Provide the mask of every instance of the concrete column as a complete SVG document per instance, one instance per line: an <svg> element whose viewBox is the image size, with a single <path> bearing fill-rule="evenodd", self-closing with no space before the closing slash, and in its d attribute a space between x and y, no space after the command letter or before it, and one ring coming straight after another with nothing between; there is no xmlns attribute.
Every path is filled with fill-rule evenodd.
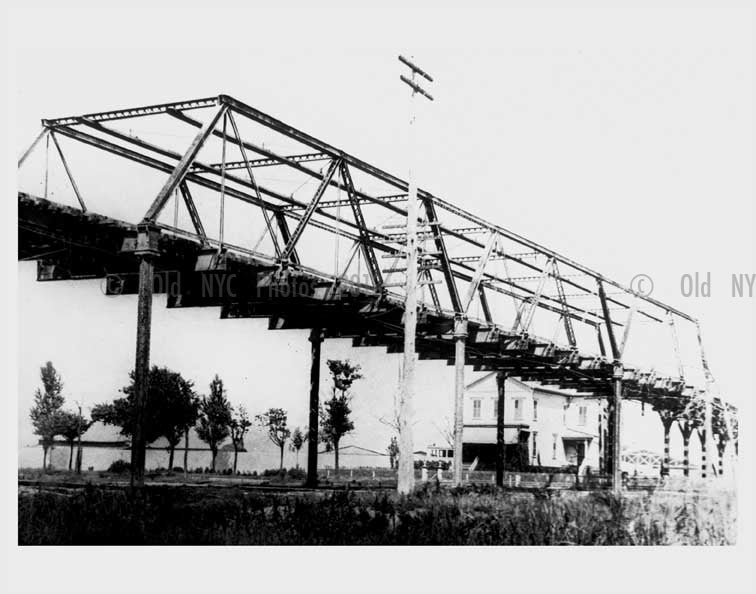
<svg viewBox="0 0 756 594"><path fill-rule="evenodd" d="M318 435L319 413L319 392L321 357L321 345L323 341L323 333L321 329L317 328L311 331L309 339L311 343L310 397L309 402L309 418L308 441L307 472L306 485L313 487L318 484L317 471Z"/></svg>
<svg viewBox="0 0 756 594"><path fill-rule="evenodd" d="M140 224L137 228L137 244L134 252L139 260L139 278L137 324L134 391L135 417L134 431L132 437L131 468L131 487L140 487L144 485L145 453L144 421L147 401L150 357L151 321L154 269L153 261L159 254L158 247L159 229L152 224Z"/></svg>
<svg viewBox="0 0 756 594"><path fill-rule="evenodd" d="M454 441L453 464L453 485L460 485L462 481L463 451L464 407L464 378L465 350L467 334L467 320L463 318L456 318L454 329L455 351L455 382L454 405Z"/></svg>

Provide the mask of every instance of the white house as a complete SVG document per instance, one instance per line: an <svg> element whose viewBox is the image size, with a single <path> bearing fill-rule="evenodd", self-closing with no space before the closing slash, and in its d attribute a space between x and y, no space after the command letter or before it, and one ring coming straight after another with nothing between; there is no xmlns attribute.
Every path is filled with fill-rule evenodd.
<svg viewBox="0 0 756 594"><path fill-rule="evenodd" d="M603 445L606 440L606 413L603 401L576 393L532 385L509 377L504 385L504 436L507 464L507 468L521 468L525 466L562 467L579 465L582 474L589 466L594 473L600 469ZM496 373L492 372L466 386L464 407L463 462L471 465L477 457L476 469L494 468L496 457L496 432L498 391Z"/></svg>

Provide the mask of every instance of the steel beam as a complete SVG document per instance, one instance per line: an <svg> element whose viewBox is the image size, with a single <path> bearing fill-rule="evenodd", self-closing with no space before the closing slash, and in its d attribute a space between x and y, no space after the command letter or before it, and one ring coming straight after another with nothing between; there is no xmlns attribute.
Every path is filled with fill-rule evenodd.
<svg viewBox="0 0 756 594"><path fill-rule="evenodd" d="M289 161L297 163L330 160L330 156L320 153L311 153L307 154L291 155L284 156L280 159L271 157L246 161L240 161L230 162L225 165L227 170L246 169L247 166L256 168L272 166L289 165ZM219 168L221 164L213 163L209 167Z"/></svg>
<svg viewBox="0 0 756 594"><path fill-rule="evenodd" d="M321 182L308 206L289 240L283 250L280 256L281 262L286 263L290 259L293 251L305 228L309 222L317 207L318 203L340 163L340 160L333 160L330 165L325 176Z"/></svg>
<svg viewBox="0 0 756 594"><path fill-rule="evenodd" d="M370 238L369 231L356 194L352 178L347 165L343 162L340 162L340 171L342 180L347 189L347 193L354 218L359 230L359 234L361 238L361 245L370 276L374 286L379 290L383 283L380 269L374 252L369 243Z"/></svg>
<svg viewBox="0 0 756 594"><path fill-rule="evenodd" d="M186 182L184 180L179 186L179 188L194 227L203 244L207 242L207 237L197 209Z"/></svg>
<svg viewBox="0 0 756 594"><path fill-rule="evenodd" d="M43 127L39 134L23 154L19 158L17 167L20 168L23 164L30 154L41 140L48 135L50 129Z"/></svg>
<svg viewBox="0 0 756 594"><path fill-rule="evenodd" d="M468 286L468 290L465 298L462 304L462 314L467 315L470 307L477 293L487 264L492 251L498 241L498 237L495 233L491 233L485 248L484 252L479 261L472 278Z"/></svg>
<svg viewBox="0 0 756 594"><path fill-rule="evenodd" d="M350 155L265 113L228 96L220 97L237 112L246 117L316 150L341 158L349 165L401 190L406 190L408 184L399 178ZM619 289L628 294L635 294L632 290L576 262L508 230L504 228L490 223L462 209L423 190L418 190L419 198L454 214L490 231L494 231L513 241L540 253L587 275ZM670 308L676 314L694 323L693 318L652 298L644 296L643 300L665 310Z"/></svg>
<svg viewBox="0 0 756 594"><path fill-rule="evenodd" d="M228 113L232 126L235 138L238 145L244 161L246 165L246 169L252 185L260 203L262 203L262 199L259 188L257 184L241 137L239 133L238 128L232 113ZM277 257L281 258L281 250L271 222L270 217L265 207L261 205L261 210ZM224 163L224 174L225 172L225 161ZM225 129L224 136L225 138Z"/></svg>
<svg viewBox="0 0 756 594"><path fill-rule="evenodd" d="M178 185L183 181L196 157L203 145L214 129L217 123L227 112L228 107L223 104L203 126L171 174L151 206L145 214L143 220L147 222L155 222L165 204Z"/></svg>
<svg viewBox="0 0 756 594"><path fill-rule="evenodd" d="M603 316L609 340L612 356L614 361L618 361L621 359L621 355L617 343L612 324L611 317L603 284L601 280L598 280L597 283L599 296L603 312Z"/></svg>
<svg viewBox="0 0 756 594"><path fill-rule="evenodd" d="M184 111L198 109L215 106L219 103L218 97L208 98L178 102L166 103L134 108L87 114L83 116L71 117L67 117L49 120L43 120L44 125L52 127L62 126L74 124L81 117L94 121L108 121L161 114L173 110Z"/></svg>
<svg viewBox="0 0 756 594"><path fill-rule="evenodd" d="M60 158L68 178L83 212L87 212L87 209L77 185L70 170L67 162L60 146L54 133L51 130L50 135L52 139Z"/></svg>

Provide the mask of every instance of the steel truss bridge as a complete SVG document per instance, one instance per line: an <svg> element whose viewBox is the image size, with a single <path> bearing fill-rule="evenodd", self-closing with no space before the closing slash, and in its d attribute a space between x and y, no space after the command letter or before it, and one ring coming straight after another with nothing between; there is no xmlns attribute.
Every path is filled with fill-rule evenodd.
<svg viewBox="0 0 756 594"><path fill-rule="evenodd" d="M18 192L19 259L38 261L38 281L103 277L108 294L139 294L136 371L138 391L147 377L152 293L166 292L168 308L216 306L222 319L268 317L270 329L310 329L313 354L309 444L316 444L320 343L325 338L352 338L354 346L381 346L398 353L403 347L407 182L379 168L227 95L208 98L45 120L40 135L19 160L19 168L42 142L57 152L78 204L77 208ZM438 359L484 371L500 371L514 377L607 400L609 408L608 468L618 472L620 399L638 399L658 407L706 395L711 378L701 342L701 360L707 386L689 384L681 362L678 375L668 377L628 364L623 356L635 320L671 327L678 362L677 324L692 324L701 338L698 320L426 191L418 189L419 209L418 265L420 290L416 348L420 359ZM132 223L89 210L99 197L87 196L58 139L89 147L93 158L104 152L162 175L162 186L139 220ZM177 126L194 137L188 147L167 147L167 132L159 143L130 130L138 122ZM314 257L335 242L349 246L333 264ZM317 449L309 452L310 479L314 477ZM455 357L455 343L464 342L464 360ZM232 203L243 209L232 214ZM179 208L187 224L179 223Z"/></svg>

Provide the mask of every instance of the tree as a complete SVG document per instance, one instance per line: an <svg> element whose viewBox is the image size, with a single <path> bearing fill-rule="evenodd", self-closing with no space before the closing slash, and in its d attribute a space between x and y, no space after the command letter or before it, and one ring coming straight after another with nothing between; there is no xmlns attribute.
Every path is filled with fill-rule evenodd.
<svg viewBox="0 0 756 594"><path fill-rule="evenodd" d="M194 425L198 417L199 401L193 389L193 383L183 378L181 374L164 367L153 366L148 373L148 388L143 427L143 432L146 443L151 443L163 436L168 442L169 459L168 467L172 469L175 449L184 433ZM99 404L92 408L92 421L100 421L105 424L120 427L122 436L132 437L135 423L135 392L134 385L135 375L133 370L130 374L131 383L120 390L126 397L117 399L110 403Z"/></svg>
<svg viewBox="0 0 756 594"><path fill-rule="evenodd" d="M305 442L307 438L307 427L303 430L298 427L293 430L291 436L290 447L291 451L295 452L296 456L296 468L299 469L299 463L298 461L299 453Z"/></svg>
<svg viewBox="0 0 756 594"><path fill-rule="evenodd" d="M689 444L693 431L702 426L705 407L705 402L699 396L693 396L687 403L677 419L678 426L683 439L683 468L684 476L689 476L690 461L689 450Z"/></svg>
<svg viewBox="0 0 756 594"><path fill-rule="evenodd" d="M244 407L240 405L235 413L232 417L230 425L230 435L234 449L234 456L233 471L236 475L237 469L238 451L244 451L244 437L252 424Z"/></svg>
<svg viewBox="0 0 756 594"><path fill-rule="evenodd" d="M40 375L44 390L36 389L34 397L34 405L30 411L30 416L34 429L34 433L40 436L43 448L43 472L47 467L47 453L53 443L54 437L60 433L61 420L60 415L64 400L62 395L63 383L52 362L48 361L40 370Z"/></svg>
<svg viewBox="0 0 756 594"><path fill-rule="evenodd" d="M196 429L199 438L207 443L212 453L211 467L214 472L217 454L220 445L230 434L230 427L232 420L232 408L226 396L226 392L221 379L216 374L210 385L210 395L201 399L199 423Z"/></svg>
<svg viewBox="0 0 756 594"><path fill-rule="evenodd" d="M199 414L199 399L193 389L193 383L183 378L179 373L173 372L166 368L157 368L153 367L150 374L148 398L153 401L157 410L157 429L168 442L169 457L168 468L172 469L174 465L174 457L175 449L180 442L181 438L197 421Z"/></svg>
<svg viewBox="0 0 756 594"><path fill-rule="evenodd" d="M332 377L332 398L324 403L320 412L321 440L334 449L335 473L337 477L339 473L339 443L342 437L354 429L354 423L349 419L352 411L350 405L352 397L350 391L355 381L363 377L360 373L360 366L352 364L349 360L328 360L327 364Z"/></svg>
<svg viewBox="0 0 756 594"><path fill-rule="evenodd" d="M287 413L284 409L278 408L271 408L266 412L256 416L256 420L261 427L267 430L269 439L280 448L280 465L279 469L283 471L283 457L285 444L292 432L287 428Z"/></svg>
<svg viewBox="0 0 756 594"><path fill-rule="evenodd" d="M396 436L392 436L388 447L387 448L388 456L389 454L390 468L393 470L395 467L396 463L399 453L399 449L398 442Z"/></svg>
<svg viewBox="0 0 756 594"><path fill-rule="evenodd" d="M92 424L89 420L84 418L78 413L67 411L60 411L59 416L59 434L63 436L69 444L70 450L68 467L68 471L72 470L74 445L79 435L84 433Z"/></svg>

